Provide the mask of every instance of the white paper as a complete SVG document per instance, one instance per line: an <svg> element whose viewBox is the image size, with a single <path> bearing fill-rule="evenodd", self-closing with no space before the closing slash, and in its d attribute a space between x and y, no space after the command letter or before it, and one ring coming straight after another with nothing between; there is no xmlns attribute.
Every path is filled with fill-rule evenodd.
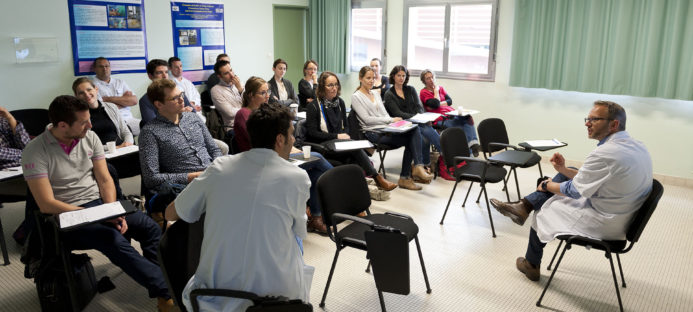
<svg viewBox="0 0 693 312"><path fill-rule="evenodd" d="M115 57L145 57L145 47L144 32L140 31L116 31L94 30L76 30L76 38L80 59L85 58L95 58L101 56L108 58Z"/></svg>
<svg viewBox="0 0 693 312"><path fill-rule="evenodd" d="M16 166L18 167L12 167L0 170L0 180L3 180L20 176L23 174L22 167L20 166Z"/></svg>
<svg viewBox="0 0 693 312"><path fill-rule="evenodd" d="M65 228L80 224L109 218L117 215L121 215L126 212L120 202L117 201L112 203L104 204L97 206L74 211L65 212L58 214L59 224L61 228Z"/></svg>
<svg viewBox="0 0 693 312"><path fill-rule="evenodd" d="M137 152L139 149L137 145L130 145L130 146L119 148L116 149L115 152L105 154L106 158L109 159L113 158L132 153Z"/></svg>
<svg viewBox="0 0 693 312"><path fill-rule="evenodd" d="M416 124L410 124L408 125L397 127L388 126L384 128L383 127L383 131L388 132L392 132L401 133L406 132L417 126Z"/></svg>
<svg viewBox="0 0 693 312"><path fill-rule="evenodd" d="M456 110L445 113L447 115L458 116L456 115L464 116L468 116L480 113L481 112L477 110L465 109L460 110L459 108Z"/></svg>
<svg viewBox="0 0 693 312"><path fill-rule="evenodd" d="M418 123L425 123L434 121L439 118L441 114L429 112L425 112L427 113L417 114L407 120Z"/></svg>
<svg viewBox="0 0 693 312"><path fill-rule="evenodd" d="M365 148L369 148L373 147L372 143L367 140L356 140L352 141L335 142L335 150L337 151L352 150Z"/></svg>
<svg viewBox="0 0 693 312"><path fill-rule="evenodd" d="M296 113L296 117L300 119L306 119L307 115L308 114L304 111L305 112L300 112Z"/></svg>
<svg viewBox="0 0 693 312"><path fill-rule="evenodd" d="M526 143L533 147L547 147L562 146L565 144L556 139L551 139L553 140L530 140L526 141Z"/></svg>
<svg viewBox="0 0 693 312"><path fill-rule="evenodd" d="M295 166L299 166L305 163L305 161L300 160L292 158L287 159Z"/></svg>

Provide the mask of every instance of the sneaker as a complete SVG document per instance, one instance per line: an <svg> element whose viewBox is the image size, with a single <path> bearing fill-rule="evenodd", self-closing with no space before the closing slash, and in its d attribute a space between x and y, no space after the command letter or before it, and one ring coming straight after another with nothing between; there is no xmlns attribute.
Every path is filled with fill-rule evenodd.
<svg viewBox="0 0 693 312"><path fill-rule="evenodd" d="M378 201L385 201L389 199L390 198L390 194L387 190L381 189L379 187L372 185L368 185L368 187L371 199ZM395 183L395 187L397 186Z"/></svg>
<svg viewBox="0 0 693 312"><path fill-rule="evenodd" d="M540 269L537 267L535 267L531 264L523 257L520 257L516 259L516 267L520 272L524 273L527 278L532 281L539 281L540 279Z"/></svg>

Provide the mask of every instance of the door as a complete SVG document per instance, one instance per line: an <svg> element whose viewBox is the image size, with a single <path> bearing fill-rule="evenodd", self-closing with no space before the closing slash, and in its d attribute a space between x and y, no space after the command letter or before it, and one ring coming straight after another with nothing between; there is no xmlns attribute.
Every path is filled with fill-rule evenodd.
<svg viewBox="0 0 693 312"><path fill-rule="evenodd" d="M298 93L298 83L303 76L302 67L307 58L307 7L285 6L274 6L273 19L274 24L273 28L274 38L274 59L283 58L288 64L288 68L284 78L292 82L296 93Z"/></svg>

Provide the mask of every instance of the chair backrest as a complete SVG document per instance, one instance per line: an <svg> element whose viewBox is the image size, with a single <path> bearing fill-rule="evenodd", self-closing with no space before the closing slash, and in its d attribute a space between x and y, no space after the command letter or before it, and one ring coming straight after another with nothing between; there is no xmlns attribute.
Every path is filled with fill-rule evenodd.
<svg viewBox="0 0 693 312"><path fill-rule="evenodd" d="M470 155L468 143L463 129L455 127L451 127L442 132L440 138L442 151L441 153L446 166L449 168L454 168L454 158L458 156L469 157Z"/></svg>
<svg viewBox="0 0 693 312"><path fill-rule="evenodd" d="M200 94L200 99L201 103L200 104L202 108L203 112L208 112L211 110L211 106L214 105L211 97L211 93L209 89L204 91Z"/></svg>
<svg viewBox="0 0 693 312"><path fill-rule="evenodd" d="M307 133L307 129L306 131L305 124L306 120L305 119L301 119L296 122L294 132L295 141L294 146L298 148L300 148L304 143L306 139Z"/></svg>
<svg viewBox="0 0 693 312"><path fill-rule="evenodd" d="M49 124L48 111L47 109L41 109L38 108L34 109L25 109L15 110L10 112L16 120L20 121L24 126L27 132L32 138L39 135L44 131L46 126Z"/></svg>
<svg viewBox="0 0 693 312"><path fill-rule="evenodd" d="M489 118L480 122L477 128L478 136L481 146L482 152L487 153L492 153L504 149L501 147L489 147L489 143L498 143L509 144L509 141L507 133L506 128L502 119L496 118Z"/></svg>
<svg viewBox="0 0 693 312"><path fill-rule="evenodd" d="M354 140L361 140L365 139L365 136L361 130L362 129L357 116L356 112L352 109L347 118L347 122L349 129L349 136Z"/></svg>
<svg viewBox="0 0 693 312"><path fill-rule="evenodd" d="M333 168L321 175L317 182L317 189L322 211L324 223L328 226L332 225L331 215L335 213L342 213L350 215L355 215L369 208L371 204L370 195L363 171L359 166L351 164Z"/></svg>
<svg viewBox="0 0 693 312"><path fill-rule="evenodd" d="M656 207L663 193L663 187L661 183L655 179L653 179L652 190L643 204L634 217L632 222L630 225L626 234L627 239L632 242L637 242Z"/></svg>
<svg viewBox="0 0 693 312"><path fill-rule="evenodd" d="M185 309L182 303L182 292L188 281L196 271L199 261L203 236L204 214L199 221L191 224L180 220L169 226L162 236L160 240L158 252L158 259L164 275L169 291L177 305L185 312Z"/></svg>

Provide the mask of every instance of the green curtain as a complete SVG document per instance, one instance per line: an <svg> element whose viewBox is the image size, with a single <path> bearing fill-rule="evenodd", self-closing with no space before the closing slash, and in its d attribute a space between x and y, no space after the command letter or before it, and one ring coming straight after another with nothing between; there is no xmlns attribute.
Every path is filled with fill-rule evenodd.
<svg viewBox="0 0 693 312"><path fill-rule="evenodd" d="M350 0L310 0L309 4L310 20L310 33L309 37L310 53L311 58L318 62L320 71L332 71L336 73L346 73L347 69L347 55L348 29L350 10Z"/></svg>
<svg viewBox="0 0 693 312"><path fill-rule="evenodd" d="M510 84L513 86L554 89L613 94L693 100L693 5L689 0L516 0Z"/></svg>

